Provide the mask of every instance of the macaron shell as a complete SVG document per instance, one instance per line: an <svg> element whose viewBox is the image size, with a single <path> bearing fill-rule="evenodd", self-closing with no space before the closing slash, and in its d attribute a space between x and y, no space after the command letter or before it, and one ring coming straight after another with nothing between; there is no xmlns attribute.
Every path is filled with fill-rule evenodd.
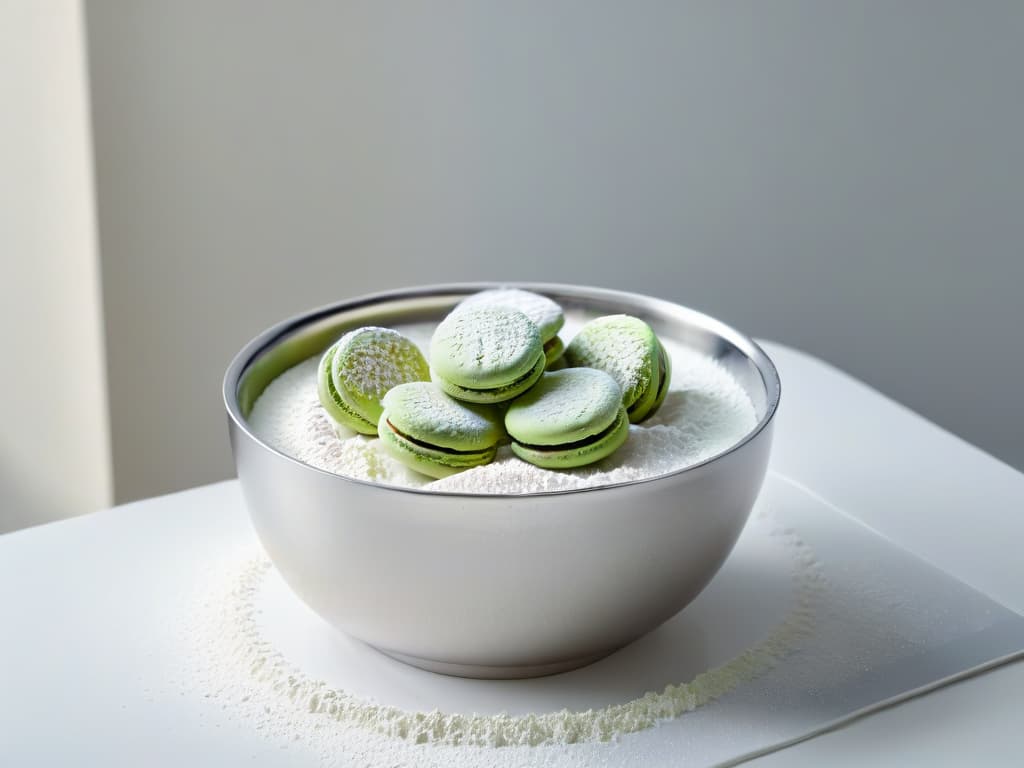
<svg viewBox="0 0 1024 768"><path fill-rule="evenodd" d="M552 361L547 364L546 371L552 372L564 369L568 367L565 358L563 353L563 355Z"/></svg>
<svg viewBox="0 0 1024 768"><path fill-rule="evenodd" d="M434 382L449 395L454 398L466 402L480 404L497 404L509 401L528 391L543 374L547 364L545 356L541 353L534 365L526 374L509 385L487 389L479 389L463 387L445 379L434 371Z"/></svg>
<svg viewBox="0 0 1024 768"><path fill-rule="evenodd" d="M345 334L337 343L331 370L333 382L338 395L351 410L375 426L383 410L381 400L388 391L399 384L415 381L430 381L430 371L426 359L413 342L394 330L372 326L356 329Z"/></svg>
<svg viewBox="0 0 1024 768"><path fill-rule="evenodd" d="M641 392L640 397L635 400L631 405L627 407L627 415L632 423L637 423L641 421L650 413L652 413L659 393L659 368L656 359L648 386Z"/></svg>
<svg viewBox="0 0 1024 768"><path fill-rule="evenodd" d="M654 400L647 409L642 411L636 407L628 414L632 423L639 423L651 417L660 408L667 394L671 377L671 359L667 351L659 340L658 371L658 383Z"/></svg>
<svg viewBox="0 0 1024 768"><path fill-rule="evenodd" d="M493 460L496 452L496 446L477 452L467 452L453 453L417 444L394 431L388 423L386 410L379 423L379 433L382 447L394 458L415 471L439 479L446 477L469 468L486 464Z"/></svg>
<svg viewBox="0 0 1024 768"><path fill-rule="evenodd" d="M512 403L505 415L505 426L514 443L519 443L542 446L560 446L588 439L605 431L616 419L622 406L620 389L613 378L602 371L590 368L570 368L544 374L532 389Z"/></svg>
<svg viewBox="0 0 1024 768"><path fill-rule="evenodd" d="M459 451L483 451L493 448L504 434L499 414L491 408L460 402L448 396L432 382L412 382L397 386L388 392L383 399L384 410L379 425L389 420L394 427L409 438L438 448Z"/></svg>
<svg viewBox="0 0 1024 768"><path fill-rule="evenodd" d="M338 345L333 345L324 353L319 364L317 375L318 396L321 404L330 417L341 424L363 434L377 435L377 425L362 417L348 406L335 387L332 374L333 361Z"/></svg>
<svg viewBox="0 0 1024 768"><path fill-rule="evenodd" d="M647 414L657 397L659 341L650 326L638 318L626 315L612 315L597 318L586 324L572 340L565 351L566 363L571 366L596 368L610 374L622 388L622 403L628 410L641 400L639 408Z"/></svg>
<svg viewBox="0 0 1024 768"><path fill-rule="evenodd" d="M553 365L561 359L564 353L565 347L564 343L560 337L556 335L544 342L543 348L546 360L547 368L550 370Z"/></svg>
<svg viewBox="0 0 1024 768"><path fill-rule="evenodd" d="M562 309L557 303L545 296L533 292L515 288L499 288L483 291L469 296L457 306L456 310L478 306L500 306L512 308L521 312L537 325L543 342L545 342L555 337L564 324L565 319Z"/></svg>
<svg viewBox="0 0 1024 768"><path fill-rule="evenodd" d="M521 459L537 466L552 469L567 469L585 466L605 458L615 452L626 440L629 434L629 421L624 407L620 405L615 419L610 427L596 439L573 445L547 447L532 445L525 445L512 441L511 450Z"/></svg>
<svg viewBox="0 0 1024 768"><path fill-rule="evenodd" d="M449 314L436 328L431 340L430 351L430 364L439 377L459 387L484 390L511 385L532 370L539 356L543 356L542 344L538 328L525 314L513 309L491 306L481 306L458 309Z"/></svg>

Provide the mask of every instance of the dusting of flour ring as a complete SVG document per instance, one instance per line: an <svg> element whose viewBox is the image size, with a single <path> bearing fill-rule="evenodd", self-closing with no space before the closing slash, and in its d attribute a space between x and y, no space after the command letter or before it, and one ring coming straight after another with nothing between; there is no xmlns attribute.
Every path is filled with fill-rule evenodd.
<svg viewBox="0 0 1024 768"><path fill-rule="evenodd" d="M545 749L563 749L583 743L607 743L685 715L763 674L801 646L814 630L814 616L821 606L826 585L813 551L790 529L777 527L766 513L750 521L784 547L790 564L791 608L762 640L716 668L710 669L685 682L672 683L627 702L583 711L562 710L519 715L407 710L371 700L310 677L277 649L262 630L259 597L272 566L265 557L247 551L227 562L214 589L204 588L190 609L185 636L196 665L182 677L190 680L189 689L217 702L225 712L281 744L299 742L319 753L325 764L333 764L340 755L362 754L367 766L404 765L410 750L428 744L442 751L434 755L447 766L544 764ZM564 750L549 755L565 757Z"/></svg>

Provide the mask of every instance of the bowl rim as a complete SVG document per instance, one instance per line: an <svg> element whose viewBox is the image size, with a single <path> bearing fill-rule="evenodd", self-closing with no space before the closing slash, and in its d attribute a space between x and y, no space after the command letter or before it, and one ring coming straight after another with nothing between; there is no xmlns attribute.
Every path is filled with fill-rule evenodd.
<svg viewBox="0 0 1024 768"><path fill-rule="evenodd" d="M254 441L259 447L304 469L349 482L389 492L435 497L500 499L533 498L597 492L666 480L697 471L738 451L759 436L773 420L781 398L781 382L774 362L752 338L710 315L671 301L633 292L571 284L507 281L443 283L408 287L366 294L321 306L289 317L271 326L246 343L230 362L223 379L222 396L232 426ZM665 314L670 314L723 338L740 350L756 367L766 388L766 410L752 429L731 446L699 462L658 475L588 487L512 493L490 493L438 490L381 483L343 475L308 464L271 446L253 432L242 414L237 395L238 386L253 360L294 331L340 312L354 310L389 301L423 298L453 293L473 293L496 288L515 288L545 294L552 292L582 299L604 299L629 302Z"/></svg>

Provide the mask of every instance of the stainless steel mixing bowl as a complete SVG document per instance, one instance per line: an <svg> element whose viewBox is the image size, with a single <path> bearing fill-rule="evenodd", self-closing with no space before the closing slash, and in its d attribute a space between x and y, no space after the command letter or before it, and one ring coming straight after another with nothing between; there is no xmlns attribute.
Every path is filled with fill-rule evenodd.
<svg viewBox="0 0 1024 768"><path fill-rule="evenodd" d="M521 285L549 296L568 310L597 314L629 313L645 320L660 334L717 359L747 391L756 409L757 426L733 447L695 466L654 478L591 489L498 496L405 489L348 478L310 467L261 442L246 422L255 399L279 373L326 348L346 329L371 324L384 326L440 319L463 297L493 284L456 284L396 291L350 300L287 320L265 331L244 347L227 370L223 390L236 466L253 524L270 558L296 594L332 625L402 661L433 671L464 676L496 678L529 677L569 670L600 658L652 630L688 604L713 577L733 547L747 519L766 472L781 383L773 363L751 339L711 317L663 300L616 291L551 284Z"/></svg>

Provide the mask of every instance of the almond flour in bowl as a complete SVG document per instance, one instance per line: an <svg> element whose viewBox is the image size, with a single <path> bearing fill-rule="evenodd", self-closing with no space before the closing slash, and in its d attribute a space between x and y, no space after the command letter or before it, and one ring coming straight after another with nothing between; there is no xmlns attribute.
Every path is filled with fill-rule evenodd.
<svg viewBox="0 0 1024 768"><path fill-rule="evenodd" d="M256 436L285 454L314 467L354 479L425 490L491 494L517 494L590 488L659 476L694 465L729 448L752 430L757 421L754 406L742 386L715 360L669 339L662 340L672 360L672 379L664 404L651 419L631 426L628 440L615 454L594 465L571 470L547 470L522 461L506 447L500 447L496 461L438 481L410 470L387 454L376 438L359 435L336 424L326 413L318 400L316 382L318 360L315 356L291 368L272 381L256 401L249 418ZM432 326L426 323L395 328L426 349ZM582 323L579 317L570 315L562 334L568 339Z"/></svg>

